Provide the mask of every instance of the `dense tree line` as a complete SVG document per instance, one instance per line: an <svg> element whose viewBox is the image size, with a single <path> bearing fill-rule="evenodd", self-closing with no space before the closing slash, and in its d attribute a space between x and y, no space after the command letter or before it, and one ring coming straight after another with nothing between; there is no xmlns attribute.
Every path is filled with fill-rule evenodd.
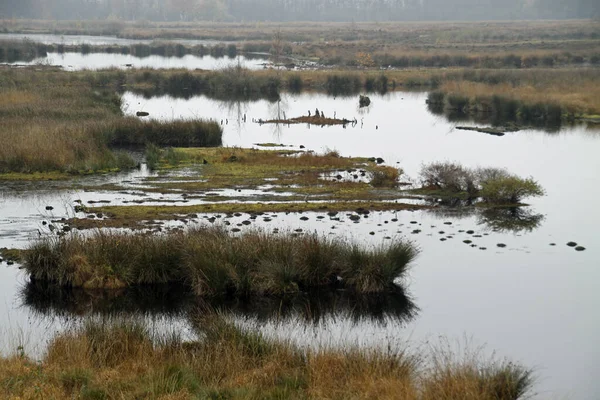
<svg viewBox="0 0 600 400"><path fill-rule="evenodd" d="M111 19L166 21L219 20L252 21L386 21L419 20L490 20L592 18L600 18L600 1L596 0L378 0L1 0L0 5L0 18L39 18L68 20L73 19Z"/></svg>

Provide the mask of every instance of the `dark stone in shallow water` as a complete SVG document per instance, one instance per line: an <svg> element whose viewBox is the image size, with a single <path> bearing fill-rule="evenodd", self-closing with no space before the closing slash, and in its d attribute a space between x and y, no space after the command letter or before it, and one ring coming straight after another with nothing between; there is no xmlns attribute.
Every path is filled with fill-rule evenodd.
<svg viewBox="0 0 600 400"><path fill-rule="evenodd" d="M232 232L236 233L234 232L239 232L242 231L238 228L232 228L231 231Z"/></svg>
<svg viewBox="0 0 600 400"><path fill-rule="evenodd" d="M568 241L567 246L572 247L578 246L577 245L577 243L575 242L569 242Z"/></svg>
<svg viewBox="0 0 600 400"><path fill-rule="evenodd" d="M49 211L53 210L53 207L51 206L46 206L45 209Z"/></svg>
<svg viewBox="0 0 600 400"><path fill-rule="evenodd" d="M444 238L440 238L440 241L445 241L448 239Z"/></svg>
<svg viewBox="0 0 600 400"><path fill-rule="evenodd" d="M575 250L578 251L582 251L586 250L585 247L581 246L579 246L575 247Z"/></svg>
<svg viewBox="0 0 600 400"><path fill-rule="evenodd" d="M351 215L350 215L349 219L352 221L359 221L361 217L358 215L353 215L355 214Z"/></svg>
<svg viewBox="0 0 600 400"><path fill-rule="evenodd" d="M470 240L464 240L463 243L467 244L471 244L473 242Z"/></svg>
<svg viewBox="0 0 600 400"><path fill-rule="evenodd" d="M469 230L465 232L468 234L472 234L476 233L472 230Z"/></svg>
<svg viewBox="0 0 600 400"><path fill-rule="evenodd" d="M149 115L149 113L147 112L141 111L137 111L136 114L136 116L140 117L144 117Z"/></svg>
<svg viewBox="0 0 600 400"><path fill-rule="evenodd" d="M411 224L417 224L417 221L410 221Z"/></svg>
<svg viewBox="0 0 600 400"><path fill-rule="evenodd" d="M250 225L251 223L251 221L247 220L242 221L242 224L245 225Z"/></svg>
<svg viewBox="0 0 600 400"><path fill-rule="evenodd" d="M452 222L444 222L445 225L452 225Z"/></svg>
<svg viewBox="0 0 600 400"><path fill-rule="evenodd" d="M304 216L300 218L300 220L305 221L309 220L309 218L305 216Z"/></svg>
<svg viewBox="0 0 600 400"><path fill-rule="evenodd" d="M368 233L371 235L375 235L375 232L372 231Z"/></svg>
<svg viewBox="0 0 600 400"><path fill-rule="evenodd" d="M497 247L501 248L505 248L506 246L507 245L503 243L499 243L498 242Z"/></svg>

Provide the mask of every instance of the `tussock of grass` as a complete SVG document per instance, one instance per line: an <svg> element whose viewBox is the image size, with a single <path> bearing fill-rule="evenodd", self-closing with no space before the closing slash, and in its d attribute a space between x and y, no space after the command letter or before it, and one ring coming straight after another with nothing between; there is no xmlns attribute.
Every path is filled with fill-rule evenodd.
<svg viewBox="0 0 600 400"><path fill-rule="evenodd" d="M362 293L384 292L394 286L394 281L405 273L408 265L419 253L412 243L398 242L373 250L366 250L346 242L316 236L270 235L257 230L236 238L220 228L199 228L188 232L162 236L135 235L97 232L90 237L76 236L42 240L33 244L23 257L24 267L34 280L47 281L65 286L91 288L118 288L135 285L170 283L182 283L192 288L197 295L204 296L231 294L242 296L253 294L282 294L317 288L335 288L339 286Z"/></svg>
<svg viewBox="0 0 600 400"><path fill-rule="evenodd" d="M114 123L106 127L107 142L112 146L138 146L150 143L162 146L191 147L213 147L222 145L222 129L216 121L192 120L178 120L167 122L155 120L143 121L134 117L116 119Z"/></svg>
<svg viewBox="0 0 600 400"><path fill-rule="evenodd" d="M2 397L87 398L388 398L423 400L438 399L515 400L528 393L532 385L531 372L520 365L473 359L466 363L456 356L439 363L435 351L431 362L426 362L428 355L388 350L336 349L304 350L286 341L271 339L261 334L241 329L222 316L206 313L196 317L193 323L201 339L186 342L175 334L155 337L144 323L119 319L89 320L81 326L60 334L51 340L47 351L40 363L35 363L24 355L0 358L0 378L4 383L0 389Z"/></svg>

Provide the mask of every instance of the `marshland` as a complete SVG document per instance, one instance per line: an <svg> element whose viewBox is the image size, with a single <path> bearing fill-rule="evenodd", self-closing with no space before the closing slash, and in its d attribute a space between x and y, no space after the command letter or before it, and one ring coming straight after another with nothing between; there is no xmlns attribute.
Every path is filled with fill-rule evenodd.
<svg viewBox="0 0 600 400"><path fill-rule="evenodd" d="M60 21L15 18L0 20L0 284L0 376L3 398L367 398L446 399L594 398L600 395L597 335L597 245L600 130L600 25L593 19L514 22L238 22L232 7L228 19L171 22L114 20Z"/></svg>

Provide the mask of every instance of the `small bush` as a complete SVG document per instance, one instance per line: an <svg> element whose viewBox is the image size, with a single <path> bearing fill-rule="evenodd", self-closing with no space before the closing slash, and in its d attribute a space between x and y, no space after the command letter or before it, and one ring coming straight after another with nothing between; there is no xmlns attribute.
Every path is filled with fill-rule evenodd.
<svg viewBox="0 0 600 400"><path fill-rule="evenodd" d="M466 168L457 163L445 162L436 162L422 166L420 173L421 181L426 188L439 190L455 194L466 193L472 197L480 197L485 201L492 203L517 204L525 197L542 196L544 192L540 185L531 178L523 179L513 175L503 169L497 168L484 168L472 169Z"/></svg>
<svg viewBox="0 0 600 400"><path fill-rule="evenodd" d="M477 189L475 183L475 177L473 172L457 163L445 162L435 162L430 164L422 166L420 173L420 178L425 186L434 187L437 189L454 193L466 192L470 194L476 193Z"/></svg>
<svg viewBox="0 0 600 400"><path fill-rule="evenodd" d="M480 195L482 199L490 203L511 204L515 204L520 203L522 199L529 197L538 197L544 195L544 191L538 183L531 178L524 179L514 176L505 176L494 179L490 179L482 183L481 188Z"/></svg>

